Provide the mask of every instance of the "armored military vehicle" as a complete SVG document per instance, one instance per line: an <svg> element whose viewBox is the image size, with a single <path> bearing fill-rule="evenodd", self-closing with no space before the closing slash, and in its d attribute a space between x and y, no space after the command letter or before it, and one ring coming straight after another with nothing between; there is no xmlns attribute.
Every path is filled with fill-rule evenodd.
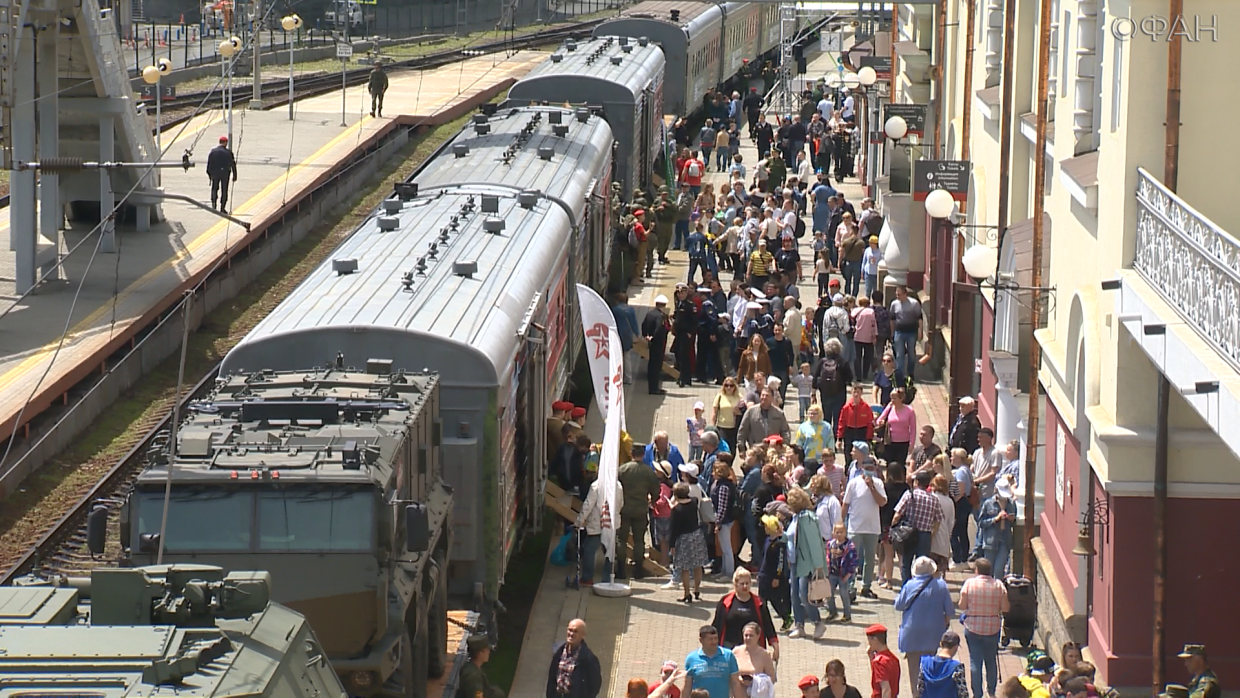
<svg viewBox="0 0 1240 698"><path fill-rule="evenodd" d="M17 586L0 588L0 674L5 695L133 697L174 694L180 698L212 698L232 696L263 698L345 698L347 692L325 657L320 642L302 614L269 601L270 579L265 572L234 572L226 575L220 568L202 565L178 565L133 569L98 569L89 578L49 580L23 578Z"/></svg>
<svg viewBox="0 0 1240 698"><path fill-rule="evenodd" d="M428 676L441 676L446 668L448 554L453 493L443 481L440 460L439 381L438 374L393 372L390 361L371 359L362 370L329 369L294 372L260 372L221 379L207 398L191 405L177 433L174 457L165 443L156 448L121 512L121 537L134 564L154 564L162 545L164 562L193 561L237 569L263 568L271 573L273 599L305 615L323 643L323 648L351 696L396 695L419 698L425 694ZM161 532L166 487L171 489L166 528Z"/></svg>

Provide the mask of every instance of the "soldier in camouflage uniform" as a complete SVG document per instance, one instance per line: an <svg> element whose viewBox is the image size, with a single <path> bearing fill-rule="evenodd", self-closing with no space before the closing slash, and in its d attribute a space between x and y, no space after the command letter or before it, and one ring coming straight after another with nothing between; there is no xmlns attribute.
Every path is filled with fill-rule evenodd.
<svg viewBox="0 0 1240 698"><path fill-rule="evenodd" d="M455 698L504 698L504 691L492 685L483 672L482 667L489 659L491 651L489 640L485 635L475 635L467 639L467 649L469 660L460 671L458 687Z"/></svg>
<svg viewBox="0 0 1240 698"><path fill-rule="evenodd" d="M1186 644L1178 656L1185 661L1185 666L1193 677L1188 687L1189 698L1221 698L1222 693L1221 686L1217 677L1208 665L1206 646L1199 644Z"/></svg>
<svg viewBox="0 0 1240 698"><path fill-rule="evenodd" d="M675 202L672 198L667 185L659 186L659 196L654 206L657 218L656 237L659 263L664 264L669 264L667 255L678 216L678 210Z"/></svg>

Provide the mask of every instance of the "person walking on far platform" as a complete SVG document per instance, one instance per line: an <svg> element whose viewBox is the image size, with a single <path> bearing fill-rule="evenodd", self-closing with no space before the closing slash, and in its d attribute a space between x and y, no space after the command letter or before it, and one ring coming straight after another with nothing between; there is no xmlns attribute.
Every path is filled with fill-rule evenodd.
<svg viewBox="0 0 1240 698"><path fill-rule="evenodd" d="M460 672L458 687L455 698L504 698L504 692L489 681L481 668L490 659L491 649L488 638L484 635L476 635L468 638L467 645L468 661Z"/></svg>
<svg viewBox="0 0 1240 698"><path fill-rule="evenodd" d="M229 147L229 140L227 136L220 136L218 145L208 153L206 170L211 183L211 194L212 208L227 211L229 179L235 184L237 177L237 171L235 157Z"/></svg>
<svg viewBox="0 0 1240 698"><path fill-rule="evenodd" d="M373 117L377 116L382 117L383 103L384 95L389 86L389 79L380 62L376 62L370 74L367 88L372 100L370 114Z"/></svg>

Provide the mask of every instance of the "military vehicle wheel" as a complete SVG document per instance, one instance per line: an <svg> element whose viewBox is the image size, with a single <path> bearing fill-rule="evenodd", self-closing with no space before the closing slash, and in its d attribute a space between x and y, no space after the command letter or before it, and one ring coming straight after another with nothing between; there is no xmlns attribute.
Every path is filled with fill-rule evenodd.
<svg viewBox="0 0 1240 698"><path fill-rule="evenodd" d="M403 694L406 698L428 698L427 686L428 682L426 602L423 596L417 596L416 611L413 617L407 619L406 630L402 638L401 653L401 666Z"/></svg>
<svg viewBox="0 0 1240 698"><path fill-rule="evenodd" d="M449 658L447 650L448 631L447 608L447 562L441 562L437 576L436 593L429 606L427 620L428 639L427 650L428 671L430 676L436 678L442 677L449 668Z"/></svg>

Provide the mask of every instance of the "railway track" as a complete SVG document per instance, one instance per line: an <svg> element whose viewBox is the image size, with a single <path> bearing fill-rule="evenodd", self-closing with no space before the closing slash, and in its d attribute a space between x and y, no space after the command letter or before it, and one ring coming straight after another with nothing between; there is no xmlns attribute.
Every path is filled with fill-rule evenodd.
<svg viewBox="0 0 1240 698"><path fill-rule="evenodd" d="M165 444L172 417L170 406L168 410L158 411L138 422L128 433L125 455L111 465L101 479L88 489L40 535L32 547L14 561L3 561L6 568L0 578L0 585L9 585L17 578L31 573L46 576L73 573L82 574L94 567L115 565L121 555L117 536L109 534L109 550L100 558L94 558L88 553L85 528L87 515L95 506L119 505L132 487L153 448ZM182 401L182 407L204 396L211 389L218 371L218 366L187 392Z"/></svg>
<svg viewBox="0 0 1240 698"><path fill-rule="evenodd" d="M8 538L0 543L0 585L8 585L21 576L34 574L47 578L65 575L80 576L97 567L112 567L124 562L119 533L119 507L131 490L153 449L166 446L173 409L173 390L170 386L149 403L151 408L103 451L64 466L95 473L78 485L39 502L37 517L22 517L11 530L0 531L0 537ZM334 229L324 236L297 266L305 265L304 271L291 270L267 291L280 294L289 292L338 245L345 235ZM87 517L94 508L102 505L109 509L108 535L104 554L96 558L89 553L86 534ZM380 190L390 191L392 182L405 179L421 161L434 154L416 155L410 150L410 157L369 195L373 200L364 199L356 205L367 212L381 200ZM204 365L191 374L203 376L182 398L182 408L210 392L218 372L218 363ZM248 330L233 338L230 332L225 344L211 343L219 357ZM354 225L346 215L336 226L351 229ZM200 332L213 320L209 316ZM204 373L200 373L207 365L212 366Z"/></svg>
<svg viewBox="0 0 1240 698"><path fill-rule="evenodd" d="M399 61L386 65L391 70L414 69L422 70L438 68L458 61L463 58L496 53L508 50L522 50L559 42L566 39L587 36L592 28L604 20L590 20L551 31L525 36L511 40L493 42L464 48L458 48ZM294 85L295 99L301 99L335 91L341 87L342 81L339 73L327 73L299 78ZM195 108L204 104L204 100L220 100L220 89L182 94L164 101L162 109ZM367 83L371 67L362 67L345 71L344 81L349 87ZM252 84L235 85L232 91L234 104L248 102L252 94ZM272 105L287 104L287 90L280 90L283 82L263 86L277 91L268 102ZM176 124L165 124L165 128Z"/></svg>

